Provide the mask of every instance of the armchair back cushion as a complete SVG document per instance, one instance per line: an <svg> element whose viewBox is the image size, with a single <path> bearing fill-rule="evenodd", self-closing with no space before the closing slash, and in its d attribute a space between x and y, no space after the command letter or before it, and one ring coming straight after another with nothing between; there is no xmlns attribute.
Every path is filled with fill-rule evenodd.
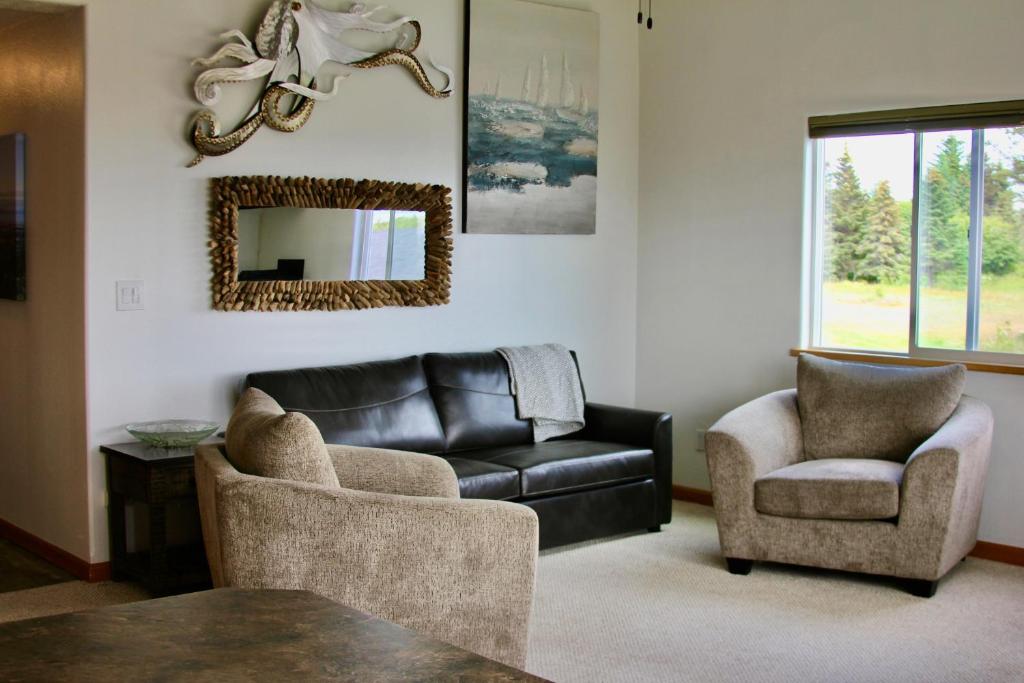
<svg viewBox="0 0 1024 683"><path fill-rule="evenodd" d="M250 388L243 393L230 419L226 432L227 457L233 466L243 473L263 477L296 481L335 488L341 488L327 448L317 427L308 417L299 413L286 413L275 400L259 389Z"/></svg>
<svg viewBox="0 0 1024 683"><path fill-rule="evenodd" d="M798 360L797 397L802 427L805 456L808 460L838 458L880 459L904 463L920 444L930 437L946 422L958 405L964 388L966 369L963 365L914 368L879 366L840 362L804 354Z"/></svg>

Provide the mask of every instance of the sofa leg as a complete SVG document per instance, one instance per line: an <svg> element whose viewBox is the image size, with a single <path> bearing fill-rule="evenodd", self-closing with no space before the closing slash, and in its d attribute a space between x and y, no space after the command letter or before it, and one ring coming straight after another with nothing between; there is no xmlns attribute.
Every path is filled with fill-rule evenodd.
<svg viewBox="0 0 1024 683"><path fill-rule="evenodd" d="M661 531L661 525L659 524L660 525L656 525L649 527L648 528L648 532L652 533L656 533Z"/></svg>
<svg viewBox="0 0 1024 683"><path fill-rule="evenodd" d="M924 598L930 598L934 596L937 590L939 581L933 581L914 579L908 579L906 582L906 588L907 592L913 595Z"/></svg>
<svg viewBox="0 0 1024 683"><path fill-rule="evenodd" d="M736 575L747 575L751 572L753 564L753 560L726 557L726 562L729 573Z"/></svg>

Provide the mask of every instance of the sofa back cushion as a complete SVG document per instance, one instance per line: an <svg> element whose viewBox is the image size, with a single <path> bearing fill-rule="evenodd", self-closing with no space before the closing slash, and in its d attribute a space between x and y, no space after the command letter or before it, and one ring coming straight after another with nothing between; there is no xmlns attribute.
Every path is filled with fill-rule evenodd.
<svg viewBox="0 0 1024 683"><path fill-rule="evenodd" d="M423 364L445 435L449 452L496 446L507 446L533 443L533 430L531 421L517 419L515 399L511 393L508 366L498 352L431 354L423 356Z"/></svg>
<svg viewBox="0 0 1024 683"><path fill-rule="evenodd" d="M385 448L427 453L439 453L445 449L444 434L430 394L426 377L419 357L414 356L401 359L341 366L255 373L246 377L246 386L258 388L275 398L285 410L303 413L315 423L327 443Z"/></svg>
<svg viewBox="0 0 1024 683"><path fill-rule="evenodd" d="M310 419L300 413L286 413L274 399L258 389L248 389L242 395L230 419L226 432L227 458L242 473L263 477L292 480L336 488L340 488L338 479L320 432Z"/></svg>
<svg viewBox="0 0 1024 683"><path fill-rule="evenodd" d="M833 361L803 353L798 360L797 398L803 433L805 457L809 459L840 458L866 458L905 462L912 452L943 425L958 405L964 388L966 368L962 365L920 368L881 366Z"/></svg>

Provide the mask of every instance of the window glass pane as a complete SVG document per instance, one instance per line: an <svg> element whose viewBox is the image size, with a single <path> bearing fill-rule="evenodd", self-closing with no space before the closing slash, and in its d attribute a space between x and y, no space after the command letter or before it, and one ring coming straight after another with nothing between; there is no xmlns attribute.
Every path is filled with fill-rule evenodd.
<svg viewBox="0 0 1024 683"><path fill-rule="evenodd" d="M827 347L899 352L907 352L909 347L910 267L910 230L912 215L914 135L909 134L828 138L822 142L824 169L824 191L820 234L822 238L822 290L820 294L820 345Z"/></svg>
<svg viewBox="0 0 1024 683"><path fill-rule="evenodd" d="M921 137L923 146L919 213L920 231L918 314L918 342L919 347L964 350L966 345L970 210L971 131L926 132Z"/></svg>
<svg viewBox="0 0 1024 683"><path fill-rule="evenodd" d="M396 211L391 280L421 280L425 278L425 213L414 211Z"/></svg>
<svg viewBox="0 0 1024 683"><path fill-rule="evenodd" d="M979 350L1006 353L1024 353L1024 227L1024 127L985 130L985 176L982 275L980 306Z"/></svg>

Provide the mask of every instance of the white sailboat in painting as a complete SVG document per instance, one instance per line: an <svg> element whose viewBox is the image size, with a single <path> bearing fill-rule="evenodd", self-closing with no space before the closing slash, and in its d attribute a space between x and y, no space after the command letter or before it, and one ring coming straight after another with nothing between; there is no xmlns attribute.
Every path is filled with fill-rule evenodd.
<svg viewBox="0 0 1024 683"><path fill-rule="evenodd" d="M523 82L520 100L522 102L530 102L530 92L532 88L532 66L528 65L526 71Z"/></svg>
<svg viewBox="0 0 1024 683"><path fill-rule="evenodd" d="M542 75L537 100L531 97L533 86L533 66L527 64L518 100L500 99L500 93L496 90L494 98L498 115L502 117L489 125L490 130L506 137L522 139L541 139L546 131L542 122L546 117L543 110L537 102L543 97L546 98L546 57L542 61Z"/></svg>
<svg viewBox="0 0 1024 683"><path fill-rule="evenodd" d="M542 110L548 107L550 83L550 76L547 55L545 54L541 56L540 79L536 103L537 107Z"/></svg>
<svg viewBox="0 0 1024 683"><path fill-rule="evenodd" d="M564 121L579 124L585 124L589 119L589 103L583 85L579 86L578 93L572 79L572 74L567 55L563 54L562 69L561 103L555 112L558 118Z"/></svg>
<svg viewBox="0 0 1024 683"><path fill-rule="evenodd" d="M561 104L562 109L571 109L575 104L575 95L574 86L572 82L572 77L567 55L563 51L562 62Z"/></svg>

